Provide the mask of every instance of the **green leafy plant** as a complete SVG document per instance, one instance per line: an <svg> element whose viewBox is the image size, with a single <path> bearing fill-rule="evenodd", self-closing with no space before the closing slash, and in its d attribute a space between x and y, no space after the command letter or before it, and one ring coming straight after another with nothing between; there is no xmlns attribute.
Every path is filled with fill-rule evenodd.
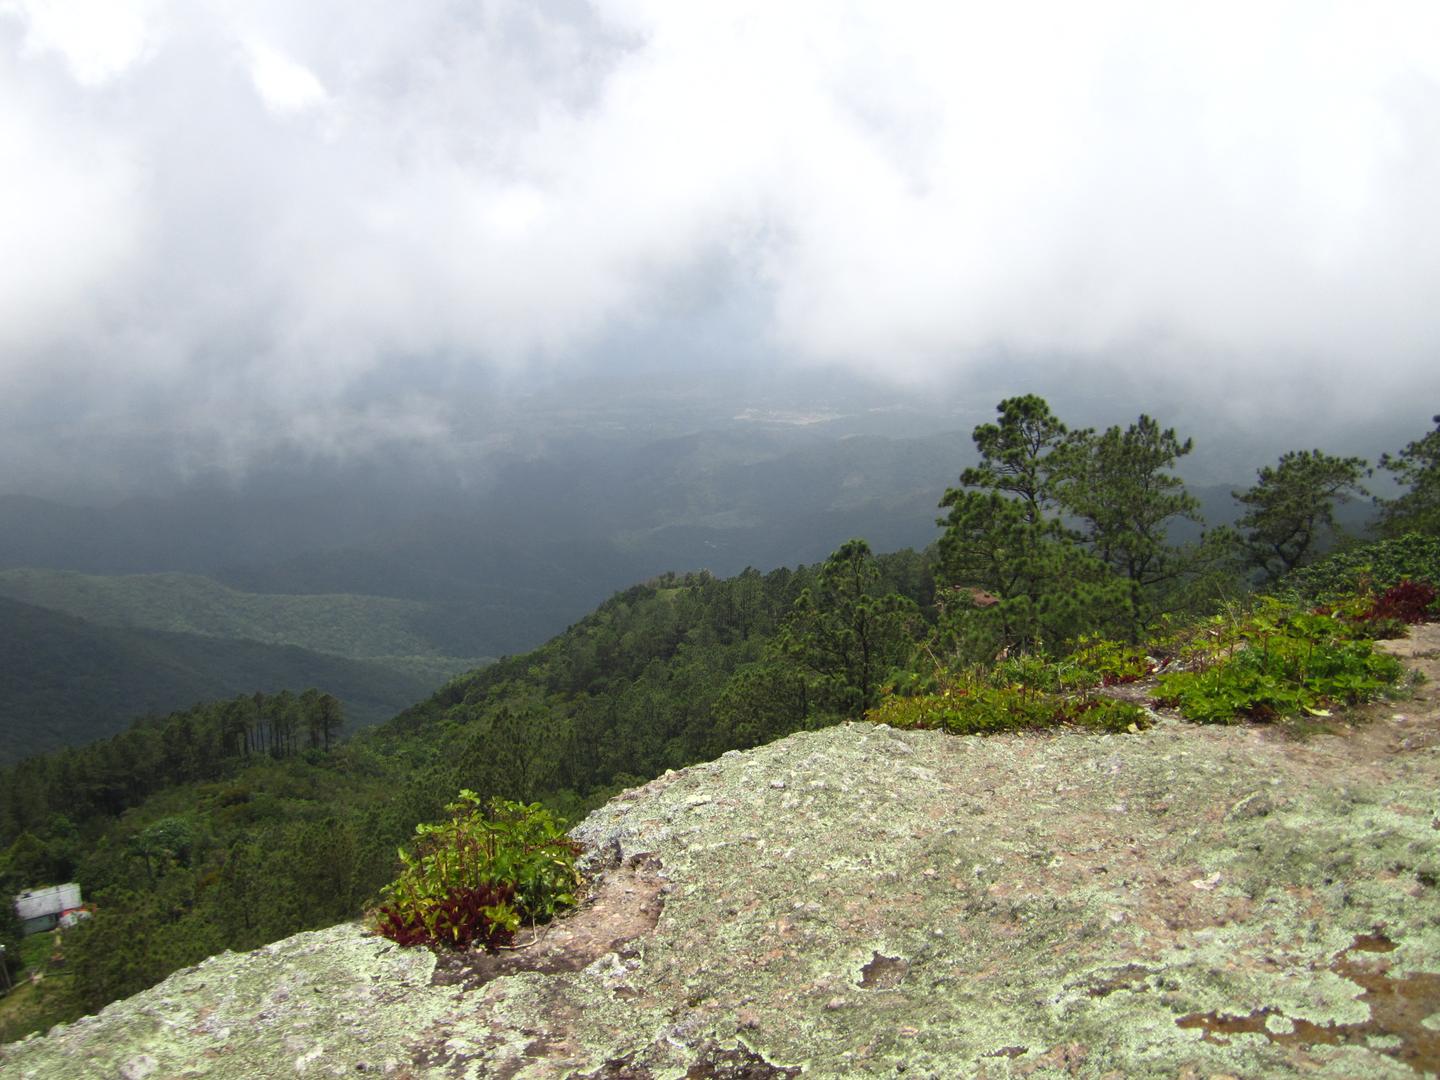
<svg viewBox="0 0 1440 1080"><path fill-rule="evenodd" d="M1084 728L1112 733L1141 731L1153 725L1153 716L1133 702L1097 695L1071 701L1067 718L1070 723Z"/></svg>
<svg viewBox="0 0 1440 1080"><path fill-rule="evenodd" d="M1233 723L1244 719L1273 720L1303 713L1322 714L1328 704L1352 704L1375 696L1397 682L1403 670L1395 658L1377 652L1352 621L1336 615L1285 609L1278 601L1266 600L1246 618L1219 623L1201 646L1190 649L1191 670L1171 673L1160 677L1158 700L1178 706L1187 718L1201 723Z"/></svg>
<svg viewBox="0 0 1440 1080"><path fill-rule="evenodd" d="M988 675L988 680L995 688L1009 688L1053 692L1062 691L1072 680L1073 672L1070 665L1059 663L1049 658L1044 651L1008 656L995 662Z"/></svg>
<svg viewBox="0 0 1440 1080"><path fill-rule="evenodd" d="M1138 681L1156 670L1156 665L1143 646L1125 644L1097 636L1087 636L1079 639L1077 651L1069 658L1075 666L1103 686L1121 685Z"/></svg>
<svg viewBox="0 0 1440 1080"><path fill-rule="evenodd" d="M417 826L413 852L399 851L403 869L400 877L383 891L386 899L375 914L378 932L404 945L427 944L459 949L480 945L491 948L508 943L524 921L540 924L574 903L580 877L574 862L580 848L564 834L562 824L538 803L529 805L502 800L492 801L488 815L482 811L480 797L463 789L457 801L445 807L451 817L438 824Z"/></svg>
<svg viewBox="0 0 1440 1080"><path fill-rule="evenodd" d="M1212 617L1175 630L1166 639L1152 643L1152 648L1166 658L1192 670L1203 670L1217 663L1227 662L1257 644L1262 648L1272 639L1294 637L1313 642L1353 640L1371 637L1356 621L1356 615L1365 605L1304 610L1292 600L1273 596L1261 596L1245 604L1232 603Z"/></svg>

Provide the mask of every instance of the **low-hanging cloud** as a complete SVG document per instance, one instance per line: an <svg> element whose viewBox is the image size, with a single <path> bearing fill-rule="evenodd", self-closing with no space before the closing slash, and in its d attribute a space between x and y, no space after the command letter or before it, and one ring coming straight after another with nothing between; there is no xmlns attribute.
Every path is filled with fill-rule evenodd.
<svg viewBox="0 0 1440 1080"><path fill-rule="evenodd" d="M708 267L760 300L735 348L916 380L957 376L989 350L1199 365L1210 379L1262 370L1384 389L1408 379L1433 394L1440 327L1440 9L1432 3L1214 4L675 3L647 0L393 4L366 0L233 4L212 0L0 0L0 397L16 432L62 421L68 431L169 423L182 440L204 430L216 456L242 458L251 441L282 436L343 447L379 431L430 429L426 385L409 385L396 404L357 399L357 386L406 386L409 372L478 367L517 374L590 362L616 326L643 324Z"/></svg>

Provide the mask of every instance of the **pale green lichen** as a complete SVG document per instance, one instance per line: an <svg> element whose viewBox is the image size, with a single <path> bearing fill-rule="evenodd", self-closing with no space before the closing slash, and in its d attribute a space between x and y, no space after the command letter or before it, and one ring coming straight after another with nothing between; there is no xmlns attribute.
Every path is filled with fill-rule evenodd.
<svg viewBox="0 0 1440 1080"><path fill-rule="evenodd" d="M350 925L302 934L250 954L223 954L170 977L158 986L50 1033L5 1049L0 1065L7 1077L66 1080L143 1072L147 1066L155 1076L204 1075L219 1078L260 1076L353 1074L358 1064L379 1069L402 1061L405 1036L418 1020L442 1013L452 995L429 986L435 958L424 950L405 950Z"/></svg>
<svg viewBox="0 0 1440 1080"><path fill-rule="evenodd" d="M1318 768L1252 728L1202 729L1166 724L1143 736L1010 736L982 740L854 725L807 734L665 777L612 801L576 831L592 848L592 866L649 852L671 884L653 932L575 972L510 974L474 990L430 986L430 954L401 951L348 927L293 939L264 955L221 958L87 1022L8 1052L0 1063L18 1076L106 1076L145 1053L163 1076L182 1064L207 1075L294 1075L337 1075L362 1061L424 1075L545 1077L592 1074L609 1065L657 1077L682 1077L710 1052L742 1049L776 1069L802 1067L806 1076L905 1075L1175 1075L1188 1066L1201 1074L1413 1076L1383 1031L1358 1044L1299 1046L1287 1041L1300 1025L1360 1025L1371 1019L1362 988L1335 968L1359 935L1382 933L1396 945L1385 959L1395 973L1440 971L1440 924L1433 895L1417 903L1417 867L1436 865L1430 818L1395 808L1424 804L1440 777L1435 759L1406 758L1390 777L1371 767L1348 780L1331 761ZM1177 1020L1258 1016L1259 1031L1210 1036ZM222 1051L216 1025L231 1027L230 1049Z"/></svg>

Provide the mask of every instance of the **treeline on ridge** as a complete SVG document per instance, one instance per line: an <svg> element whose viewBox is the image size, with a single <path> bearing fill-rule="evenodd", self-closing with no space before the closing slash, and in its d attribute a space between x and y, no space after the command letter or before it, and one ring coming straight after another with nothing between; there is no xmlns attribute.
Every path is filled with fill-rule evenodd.
<svg viewBox="0 0 1440 1080"><path fill-rule="evenodd" d="M298 695L286 690L267 695L261 692L198 705L162 718L146 717L135 721L128 730L105 740L44 755L0 771L0 837L13 837L29 830L40 829L56 814L81 821L118 816L155 792L175 786L221 778L261 755L278 761L308 751L328 750L343 728L343 710L337 698L313 688Z"/></svg>

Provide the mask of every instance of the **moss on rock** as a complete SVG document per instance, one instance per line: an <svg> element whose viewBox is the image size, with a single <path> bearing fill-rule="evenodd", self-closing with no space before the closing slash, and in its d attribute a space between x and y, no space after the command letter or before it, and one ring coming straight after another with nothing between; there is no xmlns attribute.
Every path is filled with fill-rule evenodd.
<svg viewBox="0 0 1440 1080"><path fill-rule="evenodd" d="M850 1076L1140 1076L1211 1075L1411 1076L1436 1064L1440 922L1435 791L1440 790L1440 751L1414 733L1440 729L1428 698L1404 718L1407 747L1397 749L1381 719L1363 732L1294 741L1259 727L1197 728L1167 722L1142 735L951 736L853 724L807 734L662 777L615 799L576 828L594 874L614 875L641 856L665 881L658 893L616 885L575 918L622 920L626 902L664 904L592 962L527 970L505 965L482 983L439 979L430 953L400 949L351 925L298 936L250 955L224 955L50 1035L0 1050L0 1070L17 1077L354 1075L358 1070L396 1076Z"/></svg>

